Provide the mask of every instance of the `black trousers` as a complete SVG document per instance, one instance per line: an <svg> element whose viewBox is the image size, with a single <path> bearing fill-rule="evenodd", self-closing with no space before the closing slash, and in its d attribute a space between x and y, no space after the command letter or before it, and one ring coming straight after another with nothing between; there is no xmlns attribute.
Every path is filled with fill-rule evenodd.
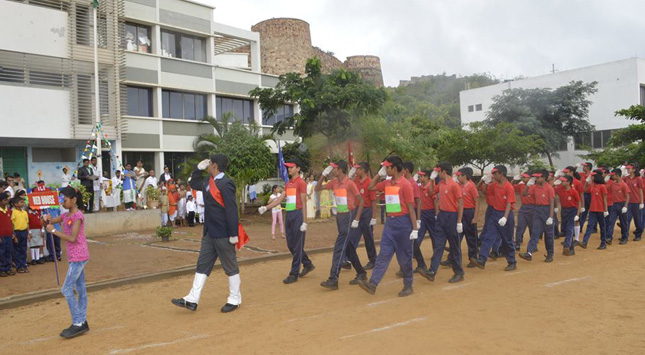
<svg viewBox="0 0 645 355"><path fill-rule="evenodd" d="M228 238L215 238L203 236L199 256L197 262L196 273L207 274L205 275L210 276L214 265L218 257L223 268L227 276L232 276L239 273L236 256L235 245L230 243Z"/></svg>
<svg viewBox="0 0 645 355"><path fill-rule="evenodd" d="M300 265L306 266L310 266L313 264L304 250L305 239L306 233L300 231L300 227L303 222L303 215L302 210L296 210L294 211L288 211L286 214L285 228L287 245L289 250L293 256L290 273L292 275L298 277L300 272Z"/></svg>
<svg viewBox="0 0 645 355"><path fill-rule="evenodd" d="M193 211L189 212L188 211L187 217L187 221L189 226L193 227L195 224L195 212Z"/></svg>

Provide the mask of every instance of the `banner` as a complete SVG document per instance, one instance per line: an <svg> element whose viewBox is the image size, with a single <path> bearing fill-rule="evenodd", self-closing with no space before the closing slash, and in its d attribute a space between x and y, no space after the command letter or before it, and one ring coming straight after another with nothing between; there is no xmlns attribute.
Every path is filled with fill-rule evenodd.
<svg viewBox="0 0 645 355"><path fill-rule="evenodd" d="M40 192L33 192L28 194L28 202L29 206L33 209L58 208L59 206L59 197L57 191L44 191Z"/></svg>

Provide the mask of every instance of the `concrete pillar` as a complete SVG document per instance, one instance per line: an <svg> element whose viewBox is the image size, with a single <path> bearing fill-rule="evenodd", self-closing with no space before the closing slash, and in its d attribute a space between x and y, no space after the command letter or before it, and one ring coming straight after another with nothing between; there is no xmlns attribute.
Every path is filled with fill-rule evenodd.
<svg viewBox="0 0 645 355"><path fill-rule="evenodd" d="M161 29L159 25L153 25L151 28L151 40L152 48L151 53L156 55L160 55L162 53L161 48Z"/></svg>
<svg viewBox="0 0 645 355"><path fill-rule="evenodd" d="M157 177L159 177L162 173L163 175L164 159L164 152L155 152L154 159L154 168L157 173Z"/></svg>
<svg viewBox="0 0 645 355"><path fill-rule="evenodd" d="M258 41L254 41L250 43L251 68L253 72L261 73L261 61L260 42Z"/></svg>

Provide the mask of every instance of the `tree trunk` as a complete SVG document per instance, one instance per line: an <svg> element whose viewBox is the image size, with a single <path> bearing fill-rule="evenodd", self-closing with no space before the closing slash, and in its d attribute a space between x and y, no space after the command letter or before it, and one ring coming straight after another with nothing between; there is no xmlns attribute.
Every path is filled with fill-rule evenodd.
<svg viewBox="0 0 645 355"><path fill-rule="evenodd" d="M553 168L554 166L551 154L549 152L545 151L545 155L547 156L549 163L550 168Z"/></svg>

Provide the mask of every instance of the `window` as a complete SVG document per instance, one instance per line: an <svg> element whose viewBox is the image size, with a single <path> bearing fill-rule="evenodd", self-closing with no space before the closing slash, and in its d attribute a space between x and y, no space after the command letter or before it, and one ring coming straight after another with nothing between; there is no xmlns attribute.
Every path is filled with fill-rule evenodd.
<svg viewBox="0 0 645 355"><path fill-rule="evenodd" d="M37 85L50 86L62 88L69 87L69 76L65 74L44 72L31 70L29 72L29 81L30 85Z"/></svg>
<svg viewBox="0 0 645 355"><path fill-rule="evenodd" d="M87 6L76 5L76 44L85 45L90 45L90 14L89 7Z"/></svg>
<svg viewBox="0 0 645 355"><path fill-rule="evenodd" d="M264 125L268 125L272 126L276 124L277 123L282 122L286 119L293 116L294 113L292 105L285 105L279 109L278 110L275 115L267 119L266 120L263 116L263 120L262 124Z"/></svg>
<svg viewBox="0 0 645 355"><path fill-rule="evenodd" d="M93 93L94 88L92 84L92 76L83 74L77 74L77 94L78 124L94 124L93 111L92 113Z"/></svg>
<svg viewBox="0 0 645 355"><path fill-rule="evenodd" d="M164 152L164 165L168 167L170 172L175 179L181 174L182 168L181 164L187 163L188 159L192 157L195 157L195 153L179 152Z"/></svg>
<svg viewBox="0 0 645 355"><path fill-rule="evenodd" d="M137 116L152 117L152 88L135 87L129 86L127 88L127 114L133 116Z"/></svg>
<svg viewBox="0 0 645 355"><path fill-rule="evenodd" d="M469 105L468 108L468 112L474 112L474 107L473 105Z"/></svg>
<svg viewBox="0 0 645 355"><path fill-rule="evenodd" d="M479 104L475 105L475 110L478 111L482 111L482 104Z"/></svg>
<svg viewBox="0 0 645 355"><path fill-rule="evenodd" d="M207 111L206 102L206 95L201 94L178 92L174 91L162 90L162 116L165 118L170 118L192 120L202 120L206 115Z"/></svg>
<svg viewBox="0 0 645 355"><path fill-rule="evenodd" d="M25 83L24 70L20 68L13 68L4 66L0 66L0 81L4 82L17 83Z"/></svg>
<svg viewBox="0 0 645 355"><path fill-rule="evenodd" d="M234 120L240 121L244 123L249 123L254 121L253 100L240 99L224 97L219 97L219 95L216 99L216 117L219 122L221 120L222 114L227 113L231 113Z"/></svg>
<svg viewBox="0 0 645 355"><path fill-rule="evenodd" d="M604 130L600 131L595 131L592 133L585 133L574 136L575 149L579 150L590 147L596 149L605 148L609 143L613 130Z"/></svg>
<svg viewBox="0 0 645 355"><path fill-rule="evenodd" d="M126 50L131 51L146 53L151 53L150 27L137 24L130 23L126 23L125 26L126 30L125 41L125 46Z"/></svg>
<svg viewBox="0 0 645 355"><path fill-rule="evenodd" d="M186 59L195 61L206 62L206 58L205 39L184 34L167 31L161 31L162 37L162 56Z"/></svg>
<svg viewBox="0 0 645 355"><path fill-rule="evenodd" d="M644 106L645 106L645 85L641 85L640 88L640 104Z"/></svg>

